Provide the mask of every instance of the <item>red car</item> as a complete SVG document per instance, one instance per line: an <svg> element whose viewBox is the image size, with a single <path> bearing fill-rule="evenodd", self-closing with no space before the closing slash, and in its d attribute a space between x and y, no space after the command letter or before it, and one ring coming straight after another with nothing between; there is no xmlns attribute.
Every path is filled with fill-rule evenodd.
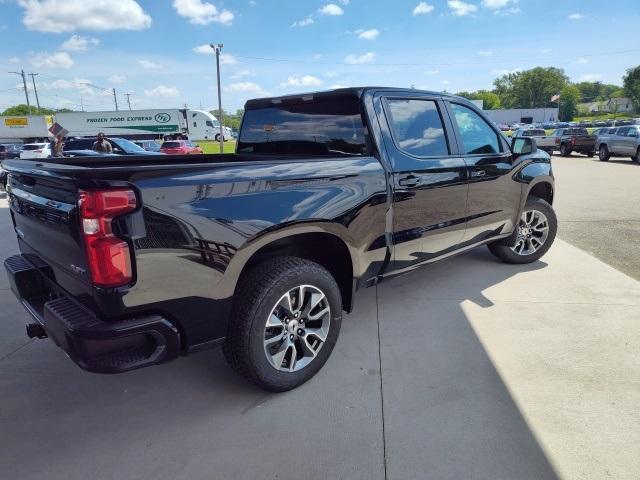
<svg viewBox="0 0 640 480"><path fill-rule="evenodd" d="M160 149L160 153L171 154L202 154L203 150L198 146L193 144L188 140L176 140L174 141L165 141L162 145Z"/></svg>

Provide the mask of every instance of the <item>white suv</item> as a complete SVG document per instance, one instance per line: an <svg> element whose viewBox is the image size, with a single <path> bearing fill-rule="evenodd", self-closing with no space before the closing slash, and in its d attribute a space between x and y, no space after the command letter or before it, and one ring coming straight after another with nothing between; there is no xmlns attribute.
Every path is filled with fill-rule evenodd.
<svg viewBox="0 0 640 480"><path fill-rule="evenodd" d="M20 159L30 159L47 158L52 155L51 148L49 143L34 143L23 145L20 154Z"/></svg>

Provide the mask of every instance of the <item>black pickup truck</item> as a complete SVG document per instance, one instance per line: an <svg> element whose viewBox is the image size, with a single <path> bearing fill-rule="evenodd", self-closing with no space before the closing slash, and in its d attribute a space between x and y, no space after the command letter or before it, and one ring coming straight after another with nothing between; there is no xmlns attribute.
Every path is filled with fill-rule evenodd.
<svg viewBox="0 0 640 480"><path fill-rule="evenodd" d="M296 387L314 375L326 361L338 339L343 313L353 310L355 290L484 244L498 257L508 263L530 263L541 257L551 246L558 226L553 209L554 183L549 156L529 138L514 139L512 146L473 103L445 94L390 88L356 88L247 101L235 155L60 158L52 162L5 160L11 214L21 253L4 261L12 289L35 320L26 327L30 337L50 338L81 367L92 372L117 373L165 361L222 343L226 359L237 372L266 390L282 391Z"/></svg>
<svg viewBox="0 0 640 480"><path fill-rule="evenodd" d="M596 136L589 134L587 129L582 127L569 127L555 130L551 135L555 140L556 145L559 145L560 152L562 156L569 156L575 151L592 158L595 154L596 148Z"/></svg>

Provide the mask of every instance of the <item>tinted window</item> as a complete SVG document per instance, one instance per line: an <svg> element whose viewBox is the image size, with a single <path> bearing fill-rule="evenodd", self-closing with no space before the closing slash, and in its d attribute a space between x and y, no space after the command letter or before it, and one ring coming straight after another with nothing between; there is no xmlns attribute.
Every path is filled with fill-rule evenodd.
<svg viewBox="0 0 640 480"><path fill-rule="evenodd" d="M206 126L211 127L213 127L213 123L209 120L206 121Z"/></svg>
<svg viewBox="0 0 640 480"><path fill-rule="evenodd" d="M163 147L172 148L177 148L182 146L181 142L173 141L165 141L162 145Z"/></svg>
<svg viewBox="0 0 640 480"><path fill-rule="evenodd" d="M588 135L588 131L584 128L569 128L565 130L565 135Z"/></svg>
<svg viewBox="0 0 640 480"><path fill-rule="evenodd" d="M391 117L390 122L394 131L394 135L400 149L412 155L423 157L448 155L448 148L442 121L435 101L429 100L401 99L388 99L389 112Z"/></svg>
<svg viewBox="0 0 640 480"><path fill-rule="evenodd" d="M73 140L65 142L63 149L66 150L73 150L92 149L93 145L95 141L94 139L88 139L84 140Z"/></svg>
<svg viewBox="0 0 640 480"><path fill-rule="evenodd" d="M629 127L623 127L618 129L617 134L621 136L626 136L630 129Z"/></svg>
<svg viewBox="0 0 640 480"><path fill-rule="evenodd" d="M26 144L28 145L24 145L22 149L26 151L31 151L41 149L45 147L47 145L45 144Z"/></svg>
<svg viewBox="0 0 640 480"><path fill-rule="evenodd" d="M462 138L463 148L465 154L488 154L500 152L498 137L496 133L482 117L472 110L464 106L457 104L451 104L455 119Z"/></svg>
<svg viewBox="0 0 640 480"><path fill-rule="evenodd" d="M238 153L283 154L325 155L336 154L367 154L365 140L365 127L360 113L359 100L351 96L343 98L315 99L309 102L298 102L287 104L280 104L247 110L245 113L237 149Z"/></svg>
<svg viewBox="0 0 640 480"><path fill-rule="evenodd" d="M124 139L119 139L115 140L111 140L112 147L114 148L118 147L127 153L145 151L140 146L128 140Z"/></svg>

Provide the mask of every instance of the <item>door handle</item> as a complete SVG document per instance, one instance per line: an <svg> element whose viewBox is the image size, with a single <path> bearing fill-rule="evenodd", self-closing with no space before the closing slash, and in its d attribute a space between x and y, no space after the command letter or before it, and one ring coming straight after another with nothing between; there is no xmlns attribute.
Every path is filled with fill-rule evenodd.
<svg viewBox="0 0 640 480"><path fill-rule="evenodd" d="M420 184L421 182L421 178L414 175L409 175L400 179L399 178L398 184L401 186L410 187L414 187Z"/></svg>
<svg viewBox="0 0 640 480"><path fill-rule="evenodd" d="M483 177L486 175L486 171L484 170L473 170L471 173L471 177L477 178L479 177Z"/></svg>

